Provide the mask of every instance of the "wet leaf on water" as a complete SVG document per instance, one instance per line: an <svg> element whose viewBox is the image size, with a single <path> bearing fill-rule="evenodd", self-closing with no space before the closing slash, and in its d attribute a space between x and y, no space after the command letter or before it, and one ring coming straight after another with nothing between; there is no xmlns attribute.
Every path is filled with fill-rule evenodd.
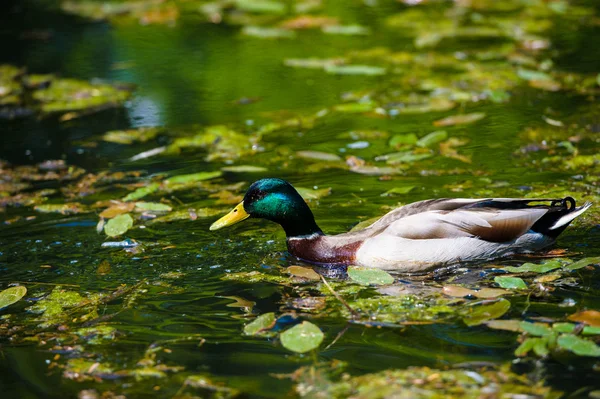
<svg viewBox="0 0 600 399"><path fill-rule="evenodd" d="M115 131L110 131L104 134L102 138L104 141L121 144L131 144L135 142L146 142L153 139L160 133L160 129L154 128L140 128L138 129L121 130Z"/></svg>
<svg viewBox="0 0 600 399"><path fill-rule="evenodd" d="M396 187L394 188L389 190L382 194L380 195L385 196L390 196L396 194L406 194L413 190L416 186L412 186Z"/></svg>
<svg viewBox="0 0 600 399"><path fill-rule="evenodd" d="M266 39L272 39L285 38L290 39L295 37L296 33L292 31L286 29L273 27L249 26L245 26L241 31L243 35L259 38Z"/></svg>
<svg viewBox="0 0 600 399"><path fill-rule="evenodd" d="M367 65L326 65L324 69L327 73L331 74L340 75L355 75L376 76L383 75L387 72L385 68Z"/></svg>
<svg viewBox="0 0 600 399"><path fill-rule="evenodd" d="M119 215L109 220L106 224L104 228L105 234L110 237L115 237L123 234L129 230L133 225L133 219L129 213L125 214Z"/></svg>
<svg viewBox="0 0 600 399"><path fill-rule="evenodd" d="M484 323L489 327L493 329L509 331L518 332L522 332L521 325L521 321L517 320L491 320Z"/></svg>
<svg viewBox="0 0 600 399"><path fill-rule="evenodd" d="M254 320L248 324L244 326L244 333L247 335L262 335L269 332L269 330L274 327L276 322L275 313L271 312L259 316Z"/></svg>
<svg viewBox="0 0 600 399"><path fill-rule="evenodd" d="M135 205L136 210L144 211L161 212L170 212L172 209L172 207L168 205L162 203L150 202L136 202Z"/></svg>
<svg viewBox="0 0 600 399"><path fill-rule="evenodd" d="M142 198L156 191L160 188L160 184L158 183L151 183L147 185L147 186L139 188L125 196L122 200L126 202L129 201L134 201Z"/></svg>
<svg viewBox="0 0 600 399"><path fill-rule="evenodd" d="M552 329L546 324L542 323L532 323L524 321L520 323L520 327L522 331L526 332L531 335L538 336L544 336L549 335L553 333Z"/></svg>
<svg viewBox="0 0 600 399"><path fill-rule="evenodd" d="M330 65L339 65L344 63L344 59L338 58L325 59L315 58L308 58L304 59L284 59L284 65L290 67L296 68L317 69L324 69Z"/></svg>
<svg viewBox="0 0 600 399"><path fill-rule="evenodd" d="M526 338L515 351L515 355L519 357L523 357L532 350L539 356L546 356L549 352L547 345L548 341L544 338Z"/></svg>
<svg viewBox="0 0 600 399"><path fill-rule="evenodd" d="M560 333L574 333L577 325L570 323L555 323L551 326L553 330ZM584 335L600 335L600 327L589 326L585 326L581 333Z"/></svg>
<svg viewBox="0 0 600 399"><path fill-rule="evenodd" d="M400 152L396 153L388 154L383 157L389 165L393 165L405 163L410 163L419 161L427 159L433 157L434 154L429 152L417 153L408 151L406 152ZM377 158L380 159L380 157Z"/></svg>
<svg viewBox="0 0 600 399"><path fill-rule="evenodd" d="M433 124L438 127L451 126L457 125L470 124L481 120L486 117L486 113L472 113L468 114L463 114L451 116L435 121Z"/></svg>
<svg viewBox="0 0 600 399"><path fill-rule="evenodd" d="M225 172L234 173L259 173L268 171L268 169L264 167L257 166L251 165L237 165L235 166L229 166L223 167L222 166L221 171Z"/></svg>
<svg viewBox="0 0 600 399"><path fill-rule="evenodd" d="M295 153L299 157L305 159L325 161L342 161L342 158L336 154L317 151L299 151Z"/></svg>
<svg viewBox="0 0 600 399"><path fill-rule="evenodd" d="M333 106L333 110L344 113L362 113L371 111L378 105L372 101L364 101L362 102L353 102L340 104Z"/></svg>
<svg viewBox="0 0 600 399"><path fill-rule="evenodd" d="M569 316L568 318L569 320L584 323L588 325L596 327L600 327L600 312L595 310L586 310L584 311L578 312Z"/></svg>
<svg viewBox="0 0 600 399"><path fill-rule="evenodd" d="M477 291L476 291L474 295L478 298L484 299L491 298L495 298L500 296L505 295L510 293L511 292L503 289L491 288L483 288Z"/></svg>
<svg viewBox="0 0 600 399"><path fill-rule="evenodd" d="M134 209L135 205L134 203L123 203L119 202L114 204L102 211L99 215L100 218L110 219L122 214L130 212Z"/></svg>
<svg viewBox="0 0 600 399"><path fill-rule="evenodd" d="M326 16L306 15L302 15L282 22L281 26L287 29L299 30L304 29L308 29L321 28L327 26L334 25L338 25L338 19L333 17Z"/></svg>
<svg viewBox="0 0 600 399"><path fill-rule="evenodd" d="M436 144L440 143L448 138L448 132L441 130L439 131L434 131L419 139L416 144L419 147L431 147Z"/></svg>
<svg viewBox="0 0 600 399"><path fill-rule="evenodd" d="M244 11L255 13L282 14L286 13L286 3L278 1L270 0L235 0L234 3L237 9Z"/></svg>
<svg viewBox="0 0 600 399"><path fill-rule="evenodd" d="M515 267L509 266L502 269L508 272L515 273L535 272L536 273L545 273L549 271L557 269L562 267L562 263L557 260L552 260L541 264L525 263L519 267Z"/></svg>
<svg viewBox="0 0 600 399"><path fill-rule="evenodd" d="M563 269L568 270L577 270L585 267L592 264L600 264L600 257L588 257L567 265L563 266Z"/></svg>
<svg viewBox="0 0 600 399"><path fill-rule="evenodd" d="M472 161L470 156L459 154L456 147L462 146L468 143L468 140L466 139L451 137L447 141L440 143L439 147L440 149L440 154L446 157L455 159L465 163L471 163Z"/></svg>
<svg viewBox="0 0 600 399"><path fill-rule="evenodd" d="M323 27L322 26L322 31L327 34L348 35L370 35L370 29L366 27L359 25L328 25Z"/></svg>
<svg viewBox="0 0 600 399"><path fill-rule="evenodd" d="M558 346L563 349L570 351L580 356L600 357L600 347L593 342L589 340L570 334L563 334L558 337L557 342Z"/></svg>
<svg viewBox="0 0 600 399"><path fill-rule="evenodd" d="M383 285L392 284L395 278L385 271L380 269L366 267L354 266L349 266L347 270L348 276L354 281L362 285Z"/></svg>
<svg viewBox="0 0 600 399"><path fill-rule="evenodd" d="M503 298L495 300L486 300L473 303L465 308L465 313L463 316L463 322L468 326L473 326L481 324L490 320L498 318L504 315L510 308L510 302Z"/></svg>
<svg viewBox="0 0 600 399"><path fill-rule="evenodd" d="M527 289L527 285L521 278L517 277L513 277L495 276L494 280L500 287L508 289Z"/></svg>
<svg viewBox="0 0 600 399"><path fill-rule="evenodd" d="M27 291L26 287L22 286L17 286L13 287L10 287L0 292L0 309L2 309L13 304L17 302L21 299L26 295Z"/></svg>
<svg viewBox="0 0 600 399"><path fill-rule="evenodd" d="M311 200L317 200L325 196L327 196L331 194L331 188L313 189L301 187L295 187L298 192L303 198L303 199L308 201Z"/></svg>
<svg viewBox="0 0 600 399"><path fill-rule="evenodd" d="M63 204L46 204L36 205L33 210L43 213L59 213L64 215L68 215L80 213L86 211L85 207L79 203L67 203Z"/></svg>
<svg viewBox="0 0 600 399"><path fill-rule="evenodd" d="M388 143L390 147L397 148L405 146L409 146L417 144L419 140L416 134L411 133L409 134L398 134L391 137Z"/></svg>
<svg viewBox="0 0 600 399"><path fill-rule="evenodd" d="M169 178L165 180L165 184L169 185L193 183L213 179L222 176L222 171L214 171L212 172L202 172L190 174L180 175L174 176Z"/></svg>
<svg viewBox="0 0 600 399"><path fill-rule="evenodd" d="M286 268L285 272L292 275L292 276L310 280L319 281L321 280L320 275L311 268L299 266L290 266Z"/></svg>
<svg viewBox="0 0 600 399"><path fill-rule="evenodd" d="M474 295L475 291L464 287L452 285L448 285L450 286L445 286L442 288L442 292L446 295L453 297L462 297Z"/></svg>
<svg viewBox="0 0 600 399"><path fill-rule="evenodd" d="M324 335L320 329L315 325L307 321L305 321L287 330L280 335L281 342L284 347L289 350L298 353L305 353L318 348L324 339Z"/></svg>
<svg viewBox="0 0 600 399"><path fill-rule="evenodd" d="M544 81L550 80L553 78L551 76L544 72L520 68L517 72L518 76L523 79L529 81Z"/></svg>
<svg viewBox="0 0 600 399"><path fill-rule="evenodd" d="M96 272L99 275L104 275L109 274L111 270L111 266L109 262L107 260L103 260L98 266Z"/></svg>

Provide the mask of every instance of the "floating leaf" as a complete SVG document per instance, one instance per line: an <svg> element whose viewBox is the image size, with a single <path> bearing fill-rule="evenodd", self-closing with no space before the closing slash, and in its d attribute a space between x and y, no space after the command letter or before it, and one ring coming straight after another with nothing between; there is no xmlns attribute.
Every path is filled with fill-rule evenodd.
<svg viewBox="0 0 600 399"><path fill-rule="evenodd" d="M109 220L106 224L104 228L105 234L110 237L113 237L121 235L128 231L133 225L133 220L130 214L125 214L119 215Z"/></svg>
<svg viewBox="0 0 600 399"><path fill-rule="evenodd" d="M378 105L371 101L365 101L363 102L347 103L335 105L333 108L335 111L347 113L357 113L368 112L374 109Z"/></svg>
<svg viewBox="0 0 600 399"><path fill-rule="evenodd" d="M347 270L348 276L354 281L360 284L365 285L383 285L392 284L395 278L385 271L380 269L366 267L354 266L349 266Z"/></svg>
<svg viewBox="0 0 600 399"><path fill-rule="evenodd" d="M296 35L296 33L287 29L271 27L249 26L245 26L242 30L243 35L266 39L285 38L294 38Z"/></svg>
<svg viewBox="0 0 600 399"><path fill-rule="evenodd" d="M562 263L557 260L552 260L545 263L540 264L526 263L519 267L513 267L511 266L501 269L512 273L523 273L528 272L545 273L549 271L557 269L562 267Z"/></svg>
<svg viewBox="0 0 600 399"><path fill-rule="evenodd" d="M0 292L0 309L2 309L17 302L21 299L26 295L27 291L26 287L22 286L14 286L16 287L11 287L4 290Z"/></svg>
<svg viewBox="0 0 600 399"><path fill-rule="evenodd" d="M595 310L586 310L571 315L567 318L572 321L581 322L587 324L591 326L600 327L600 312Z"/></svg>
<svg viewBox="0 0 600 399"><path fill-rule="evenodd" d="M290 266L285 270L288 274L305 279L319 281L321 276L311 268L299 266Z"/></svg>
<svg viewBox="0 0 600 399"><path fill-rule="evenodd" d="M312 189L301 187L296 187L296 189L301 196L306 200L317 200L323 197L331 194L331 188L316 189Z"/></svg>
<svg viewBox="0 0 600 399"><path fill-rule="evenodd" d="M453 297L462 297L474 295L475 291L464 287L452 285L448 285L450 286L445 286L442 288L442 292L446 295Z"/></svg>
<svg viewBox="0 0 600 399"><path fill-rule="evenodd" d="M580 269L592 264L600 264L600 257L588 257L575 262L565 266L563 266L564 269L569 270L575 270Z"/></svg>
<svg viewBox="0 0 600 399"><path fill-rule="evenodd" d="M215 171L211 172L202 172L190 174L180 175L175 176L171 177L164 182L168 185L183 184L193 183L213 179L221 176L223 172L219 171Z"/></svg>
<svg viewBox="0 0 600 399"><path fill-rule="evenodd" d="M399 147L407 145L412 145L416 144L419 140L417 136L415 134L411 133L409 134L400 134L392 136L388 143L390 147L398 148Z"/></svg>
<svg viewBox="0 0 600 399"><path fill-rule="evenodd" d="M269 0L236 0L235 3L236 7L240 10L255 13L280 14L284 14L286 11L286 3L284 2Z"/></svg>
<svg viewBox="0 0 600 399"><path fill-rule="evenodd" d="M157 183L150 183L149 185L137 189L123 198L122 200L127 202L128 201L134 201L142 198L158 190L161 184Z"/></svg>
<svg viewBox="0 0 600 399"><path fill-rule="evenodd" d="M473 303L466 308L466 313L463 317L463 322L468 326L473 326L481 324L490 320L498 318L505 314L510 308L510 302L503 298L495 300L486 300Z"/></svg>
<svg viewBox="0 0 600 399"><path fill-rule="evenodd" d="M275 313L271 312L259 316L254 320L248 324L244 326L244 333L247 335L257 335L265 332L270 329L274 327L276 322Z"/></svg>
<svg viewBox="0 0 600 399"><path fill-rule="evenodd" d="M439 131L435 131L430 133L418 140L419 141L415 144L419 147L430 147L443 141L448 138L448 132L441 130Z"/></svg>
<svg viewBox="0 0 600 399"><path fill-rule="evenodd" d="M574 333L575 331L576 325L572 323L554 323L552 327L553 330L560 333ZM585 326L582 332L583 335L600 335L600 327L589 326Z"/></svg>
<svg viewBox="0 0 600 399"><path fill-rule="evenodd" d="M517 75L522 79L529 81L540 81L551 80L552 78L551 76L544 72L520 68L517 72Z"/></svg>
<svg viewBox="0 0 600 399"><path fill-rule="evenodd" d="M322 28L323 32L328 34L349 35L366 35L370 34L369 28L363 26L357 25L327 25Z"/></svg>
<svg viewBox="0 0 600 399"><path fill-rule="evenodd" d="M63 204L46 204L36 205L33 210L43 213L59 213L64 215L68 215L80 213L84 211L85 209L83 205L79 203L67 203Z"/></svg>
<svg viewBox="0 0 600 399"><path fill-rule="evenodd" d="M366 65L325 65L325 71L330 74L343 75L358 75L373 76L384 75L387 69L380 67Z"/></svg>
<svg viewBox="0 0 600 399"><path fill-rule="evenodd" d="M396 187L387 191L386 192L381 195L383 196L389 196L395 194L406 194L413 190L416 186L405 186L403 187Z"/></svg>
<svg viewBox="0 0 600 399"><path fill-rule="evenodd" d="M435 121L433 124L438 127L450 126L466 124L470 124L478 121L486 117L486 113L471 113L469 114L463 114L451 116Z"/></svg>
<svg viewBox="0 0 600 399"><path fill-rule="evenodd" d="M527 285L521 278L517 277L513 277L495 276L494 280L500 287L508 289L527 289Z"/></svg>
<svg viewBox="0 0 600 399"><path fill-rule="evenodd" d="M135 205L134 203L115 203L101 212L99 215L99 217L107 219L113 218L118 215L130 212L134 209Z"/></svg>
<svg viewBox="0 0 600 399"><path fill-rule="evenodd" d="M314 160L327 161L342 161L342 158L336 154L317 151L299 151L295 154L301 158Z"/></svg>
<svg viewBox="0 0 600 399"><path fill-rule="evenodd" d="M494 329L517 332L521 332L522 330L520 324L522 323L518 320L492 320L485 322L488 327Z"/></svg>
<svg viewBox="0 0 600 399"><path fill-rule="evenodd" d="M593 342L589 340L570 334L563 334L558 337L557 343L559 347L563 349L568 350L580 356L600 357L600 347Z"/></svg>
<svg viewBox="0 0 600 399"><path fill-rule="evenodd" d="M320 329L315 325L307 321L305 321L289 329L282 333L280 337L282 345L289 350L298 353L305 353L318 348L324 338L324 335Z"/></svg>
<svg viewBox="0 0 600 399"><path fill-rule="evenodd" d="M525 355L532 350L539 356L546 356L549 352L547 345L548 341L544 338L526 338L521 344L515 351L515 355L521 357Z"/></svg>
<svg viewBox="0 0 600 399"><path fill-rule="evenodd" d="M231 166L223 167L222 166L221 171L225 172L238 173L259 173L268 171L268 169L264 167L249 165L237 165L235 166Z"/></svg>
<svg viewBox="0 0 600 399"><path fill-rule="evenodd" d="M405 163L410 163L426 159L431 157L434 155L431 153L414 153L409 151L407 152L401 152L389 154L383 157L387 160L387 163L392 165L396 164Z"/></svg>
<svg viewBox="0 0 600 399"><path fill-rule="evenodd" d="M159 212L168 212L172 210L172 207L168 205L160 203L152 202L136 202L134 207L138 210L146 211Z"/></svg>
<svg viewBox="0 0 600 399"><path fill-rule="evenodd" d="M521 322L520 325L521 330L531 335L538 336L543 336L552 334L552 330L546 324L540 323Z"/></svg>

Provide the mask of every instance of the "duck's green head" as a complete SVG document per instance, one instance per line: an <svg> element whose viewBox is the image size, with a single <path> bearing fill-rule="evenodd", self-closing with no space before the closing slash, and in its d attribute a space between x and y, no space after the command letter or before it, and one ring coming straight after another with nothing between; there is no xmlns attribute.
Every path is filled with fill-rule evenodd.
<svg viewBox="0 0 600 399"><path fill-rule="evenodd" d="M244 197L243 201L227 214L212 224L209 230L216 230L242 221L250 217L271 220L281 225L285 229L287 237L308 235L321 232L314 220L312 213L304 200L292 185L284 180L276 178L265 178L257 181L250 186Z"/></svg>

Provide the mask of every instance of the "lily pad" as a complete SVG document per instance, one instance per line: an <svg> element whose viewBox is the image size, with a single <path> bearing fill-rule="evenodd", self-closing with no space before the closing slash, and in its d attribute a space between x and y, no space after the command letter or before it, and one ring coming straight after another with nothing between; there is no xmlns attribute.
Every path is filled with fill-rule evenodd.
<svg viewBox="0 0 600 399"><path fill-rule="evenodd" d="M575 262L565 266L563 266L564 269L569 270L577 270L585 267L592 264L600 264L600 257L588 257Z"/></svg>
<svg viewBox="0 0 600 399"><path fill-rule="evenodd" d="M383 75L387 72L385 68L367 65L326 65L324 69L327 73L331 74L342 75L355 75L376 76Z"/></svg>
<svg viewBox="0 0 600 399"><path fill-rule="evenodd" d="M522 279L518 277L514 277L496 276L494 280L500 287L508 289L527 289L527 285Z"/></svg>
<svg viewBox="0 0 600 399"><path fill-rule="evenodd" d="M264 172L268 171L268 169L264 167L257 166L251 165L237 165L235 166L229 166L221 168L221 171L225 172L236 173L257 173Z"/></svg>
<svg viewBox="0 0 600 399"><path fill-rule="evenodd" d="M428 134L417 141L416 145L419 147L430 147L443 141L448 138L448 133L443 130L435 131Z"/></svg>
<svg viewBox="0 0 600 399"><path fill-rule="evenodd" d="M123 234L129 230L133 225L133 219L129 213L125 214L119 215L109 220L106 224L104 230L106 235L110 237L115 237Z"/></svg>
<svg viewBox="0 0 600 399"><path fill-rule="evenodd" d="M545 273L549 271L557 269L562 267L562 263L556 259L551 261L540 264L526 263L519 267L513 267L511 266L503 268L503 270L513 273L523 273L528 272Z"/></svg>
<svg viewBox="0 0 600 399"><path fill-rule="evenodd" d="M457 125L470 124L478 121L486 117L486 113L471 113L469 114L463 114L451 116L435 121L433 124L438 127L451 126Z"/></svg>
<svg viewBox="0 0 600 399"><path fill-rule="evenodd" d="M190 174L180 175L175 176L168 178L170 179L165 180L165 184L169 185L193 183L213 179L222 176L222 171L215 171L213 172L202 172Z"/></svg>
<svg viewBox="0 0 600 399"><path fill-rule="evenodd" d="M271 312L259 316L254 320L250 323L244 326L244 333L247 335L260 335L266 332L272 328L276 322L275 313Z"/></svg>
<svg viewBox="0 0 600 399"><path fill-rule="evenodd" d="M137 210L147 211L160 212L168 212L172 210L172 207L168 205L162 203L150 202L137 202L136 201L135 206Z"/></svg>
<svg viewBox="0 0 600 399"><path fill-rule="evenodd" d="M307 321L305 321L289 329L282 333L280 337L282 345L289 350L298 353L305 353L318 348L324 339L324 335L320 329L315 325Z"/></svg>
<svg viewBox="0 0 600 399"><path fill-rule="evenodd" d="M564 334L559 336L557 342L558 346L563 349L568 350L580 356L600 357L600 347L592 341L570 334Z"/></svg>
<svg viewBox="0 0 600 399"><path fill-rule="evenodd" d="M156 191L160 188L160 184L158 183L150 183L150 184L144 187L139 188L125 196L122 200L126 202L129 201L134 201L142 198Z"/></svg>
<svg viewBox="0 0 600 399"><path fill-rule="evenodd" d="M26 295L27 291L26 287L22 286L14 286L16 287L11 287L4 290L0 292L0 309L2 309L13 304L17 302L21 299Z"/></svg>
<svg viewBox="0 0 600 399"><path fill-rule="evenodd" d="M360 284L365 285L383 285L392 284L395 278L385 271L380 269L356 266L349 266L347 270L348 276L354 281Z"/></svg>
<svg viewBox="0 0 600 399"><path fill-rule="evenodd" d="M510 308L510 302L503 298L495 300L486 300L473 303L466 308L466 313L463 317L463 322L468 326L473 326L481 324L493 319L496 319L504 315Z"/></svg>
<svg viewBox="0 0 600 399"><path fill-rule="evenodd" d="M579 322L585 323L591 326L600 327L600 312L595 310L586 310L570 315L568 318L569 320Z"/></svg>
<svg viewBox="0 0 600 399"><path fill-rule="evenodd" d="M297 266L289 266L285 271L295 277L299 277L305 279L317 281L321 280L320 275L312 269L307 267Z"/></svg>

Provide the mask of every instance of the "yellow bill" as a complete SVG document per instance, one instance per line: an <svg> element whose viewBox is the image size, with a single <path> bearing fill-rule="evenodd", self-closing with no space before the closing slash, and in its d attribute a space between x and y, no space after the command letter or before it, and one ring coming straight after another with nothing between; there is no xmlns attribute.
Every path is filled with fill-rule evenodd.
<svg viewBox="0 0 600 399"><path fill-rule="evenodd" d="M232 225L247 219L250 215L245 211L243 205L243 201L231 211L229 213L213 223L209 229L212 231L220 229L224 227Z"/></svg>

